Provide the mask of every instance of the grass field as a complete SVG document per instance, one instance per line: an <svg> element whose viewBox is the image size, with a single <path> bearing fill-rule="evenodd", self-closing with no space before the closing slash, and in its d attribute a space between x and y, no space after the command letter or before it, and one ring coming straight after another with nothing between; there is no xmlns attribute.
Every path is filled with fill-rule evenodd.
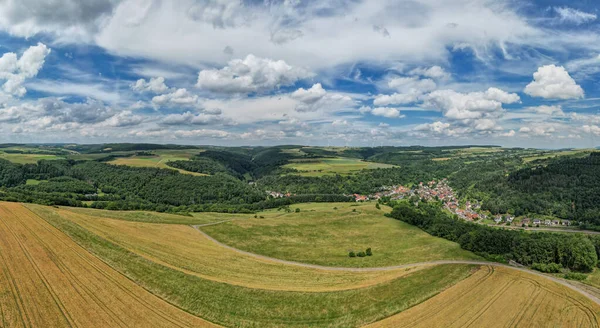
<svg viewBox="0 0 600 328"><path fill-rule="evenodd" d="M146 291L80 247L64 234L20 204L12 203L0 203L0 327L114 327L118 326L161 327L203 327L212 325L205 321L180 310Z"/></svg>
<svg viewBox="0 0 600 328"><path fill-rule="evenodd" d="M26 181L26 185L37 185L43 182L47 182L47 180L41 180L31 179L27 179Z"/></svg>
<svg viewBox="0 0 600 328"><path fill-rule="evenodd" d="M209 280L151 261L92 233L71 221L64 218L55 212L56 208L28 204L26 206L72 238L83 247L93 253L143 287L182 308L207 320L227 326L246 327L356 327L383 319L420 303L470 275L473 266L465 265L441 265L421 269L398 279L394 279L374 286L357 289L329 292L308 292L282 291L248 288Z"/></svg>
<svg viewBox="0 0 600 328"><path fill-rule="evenodd" d="M58 156L54 155L38 154L17 154L0 152L0 158L5 159L14 163L21 164L34 164L38 161L43 159L45 160L49 160L62 159L63 157Z"/></svg>
<svg viewBox="0 0 600 328"><path fill-rule="evenodd" d="M600 297L600 268L596 268L592 273L588 274L588 275L587 279L583 280L582 283L592 286L596 288L598 293L598 297Z"/></svg>
<svg viewBox="0 0 600 328"><path fill-rule="evenodd" d="M221 246L208 239L192 227L183 225L173 225L132 222L81 215L68 210L57 211L61 216L118 245L155 262L207 279L247 287L274 290L306 291L319 292L361 288L374 285L412 273L423 268L400 269L392 271L353 272L330 271L287 265L239 253Z"/></svg>
<svg viewBox="0 0 600 328"><path fill-rule="evenodd" d="M596 150L592 149L574 149L576 150L556 151L550 152L538 155L533 156L525 157L522 158L525 163L527 163L531 162L535 160L549 159L549 158L565 156L574 156L579 155L584 156Z"/></svg>
<svg viewBox="0 0 600 328"><path fill-rule="evenodd" d="M319 176L335 174L351 174L364 169L388 168L393 167L393 165L363 161L358 159L350 158L344 158L341 157L337 158L304 159L292 160L292 162L283 166L285 168L289 168L298 170L300 175L307 176Z"/></svg>
<svg viewBox="0 0 600 328"><path fill-rule="evenodd" d="M207 176L205 174L187 171L171 167L166 164L170 161L188 160L193 156L201 152L199 149L181 150L166 150L156 150L151 152L157 156L142 156L120 157L108 162L109 164L120 165L125 165L135 167L151 167L175 170L181 173L199 176Z"/></svg>
<svg viewBox="0 0 600 328"><path fill-rule="evenodd" d="M367 267L386 266L434 260L455 259L479 259L474 254L461 249L458 244L439 238L434 237L409 224L382 216L390 209L384 206L381 210L377 210L374 203L355 204L351 203L313 203L293 205L293 208L300 208L301 212L286 213L282 211L271 210L258 214L264 218L231 221L217 225L202 227L201 229L216 239L225 244L247 251L281 259L330 266L357 267ZM373 248L373 256L361 258L350 258L348 254L349 250L364 250L369 247Z"/></svg>
<svg viewBox="0 0 600 328"><path fill-rule="evenodd" d="M563 286L544 278L510 269L502 268L485 267L470 277L429 300L408 310L369 326L370 328L391 327L531 327L599 327L600 307L585 297Z"/></svg>

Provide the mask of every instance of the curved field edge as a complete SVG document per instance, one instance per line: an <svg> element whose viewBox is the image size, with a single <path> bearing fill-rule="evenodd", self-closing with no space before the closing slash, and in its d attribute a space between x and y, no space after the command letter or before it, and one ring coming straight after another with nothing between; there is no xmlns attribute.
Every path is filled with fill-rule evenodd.
<svg viewBox="0 0 600 328"><path fill-rule="evenodd" d="M158 327L204 327L213 325L168 303L145 290L79 246L66 235L21 205L14 203L0 203L0 327L116 327L121 326Z"/></svg>
<svg viewBox="0 0 600 328"><path fill-rule="evenodd" d="M208 212L192 213L191 216L145 211L121 211L73 207L59 206L61 210L69 211L74 213L102 218L106 218L125 221L151 223L170 224L197 225L202 225L232 220L247 219L253 217L249 214L240 214L218 213Z"/></svg>
<svg viewBox="0 0 600 328"><path fill-rule="evenodd" d="M520 271L502 267L486 266L476 273L425 302L403 312L367 326L371 328L392 327L396 328L409 327L511 327L515 326L532 327L599 327L600 306L584 296L562 285L543 277Z"/></svg>
<svg viewBox="0 0 600 328"><path fill-rule="evenodd" d="M60 209L51 209L62 217L77 224L91 232L153 262L206 279L251 288L274 290L317 292L357 289L372 286L413 273L427 266L365 272L327 270L303 266L285 264L273 259L264 259L252 254L245 254L237 250L233 250L216 242L202 232L189 226L182 225L130 222L84 215Z"/></svg>
<svg viewBox="0 0 600 328"><path fill-rule="evenodd" d="M258 213L258 217L231 221L216 225L200 227L202 231L223 244L248 252L283 260L327 266L350 267L381 267L440 260L481 260L481 257L463 249L456 243L433 236L412 225L384 216L390 209L386 205L377 210L375 203L306 203L293 205L292 209L299 208L300 212L285 213L284 211L270 210ZM367 248L372 248L373 256L351 259L348 255L349 250L363 251Z"/></svg>
<svg viewBox="0 0 600 328"><path fill-rule="evenodd" d="M424 269L419 272L372 287L347 291L314 293L273 291L240 287L211 281L194 276L154 263L100 237L40 206L31 206L32 210L49 223L65 233L82 246L143 287L166 300L186 310L207 320L227 326L244 327L355 327L377 321L407 309L428 299L469 276L477 266L469 265L441 265Z"/></svg>

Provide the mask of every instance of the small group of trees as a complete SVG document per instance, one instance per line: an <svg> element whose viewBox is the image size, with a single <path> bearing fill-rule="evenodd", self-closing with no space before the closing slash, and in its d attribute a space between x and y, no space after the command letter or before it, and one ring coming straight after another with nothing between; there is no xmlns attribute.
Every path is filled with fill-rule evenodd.
<svg viewBox="0 0 600 328"><path fill-rule="evenodd" d="M354 252L356 251L349 251L349 257L362 257L371 256L373 255L372 250L369 246L365 251Z"/></svg>

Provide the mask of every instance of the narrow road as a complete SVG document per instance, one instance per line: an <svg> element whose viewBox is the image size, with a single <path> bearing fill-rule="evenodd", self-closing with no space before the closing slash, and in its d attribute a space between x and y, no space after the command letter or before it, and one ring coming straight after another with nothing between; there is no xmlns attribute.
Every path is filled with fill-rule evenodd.
<svg viewBox="0 0 600 328"><path fill-rule="evenodd" d="M580 233L584 234L595 235L600 234L600 232L596 231L587 230L573 229L549 228L544 228L530 227L522 228L524 227L497 226L493 225L489 225L487 226L493 227L509 229L515 230L538 231L548 232L563 233Z"/></svg>
<svg viewBox="0 0 600 328"><path fill-rule="evenodd" d="M283 260L253 253L241 250L222 243L207 234L200 229L201 226L216 224L221 222L208 224L192 226L206 238L218 245L241 254L268 261L284 264L316 269L330 271L359 272L364 272L387 271L426 265L461 264L487 265L507 268L531 274L548 279L573 290L587 297L599 305L600 305L600 299L581 288L570 283L566 280L547 275L540 272L524 268L493 262L462 260L443 260L420 262L393 266L362 268L340 267L333 267Z"/></svg>

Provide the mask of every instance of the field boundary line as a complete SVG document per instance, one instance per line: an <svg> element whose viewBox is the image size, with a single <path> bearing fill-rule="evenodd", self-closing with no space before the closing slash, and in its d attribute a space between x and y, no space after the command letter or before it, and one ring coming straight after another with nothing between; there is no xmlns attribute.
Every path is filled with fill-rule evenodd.
<svg viewBox="0 0 600 328"><path fill-rule="evenodd" d="M251 256L260 259L285 264L329 271L365 272L388 271L400 269L410 268L418 266L433 265L456 264L488 265L497 267L501 267L531 274L537 276L545 278L571 289L587 297L600 306L600 298L597 297L563 279L558 278L541 273L530 269L512 266L496 262L461 260L443 260L420 262L406 264L393 266L361 268L343 267L334 267L318 265L279 259L249 252L224 244L202 231L198 225L192 225L192 227L206 238L220 246L247 256Z"/></svg>
<svg viewBox="0 0 600 328"><path fill-rule="evenodd" d="M215 225L232 221L241 219L239 218L232 218L234 219L230 219L214 222L206 223L197 225L193 225L193 227L197 229L201 227L210 226Z"/></svg>

